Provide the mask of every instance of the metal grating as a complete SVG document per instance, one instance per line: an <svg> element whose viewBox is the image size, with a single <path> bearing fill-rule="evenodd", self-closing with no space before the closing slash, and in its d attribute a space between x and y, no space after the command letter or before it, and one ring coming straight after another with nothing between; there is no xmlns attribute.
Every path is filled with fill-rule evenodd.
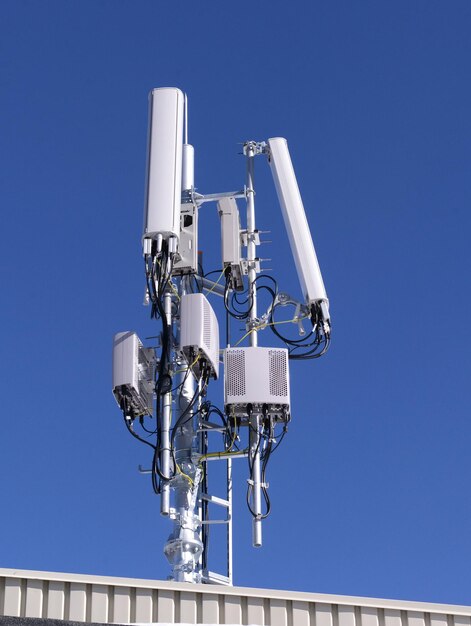
<svg viewBox="0 0 471 626"><path fill-rule="evenodd" d="M226 390L226 396L243 396L246 394L245 373L245 354L244 350L232 350L226 352L225 372Z"/></svg>
<svg viewBox="0 0 471 626"><path fill-rule="evenodd" d="M205 298L203 301L203 341L207 348L207 352L210 353L211 351L211 308L209 303Z"/></svg>
<svg viewBox="0 0 471 626"><path fill-rule="evenodd" d="M288 395L287 372L287 355L286 351L278 350L269 350L269 382L270 394L286 398Z"/></svg>
<svg viewBox="0 0 471 626"><path fill-rule="evenodd" d="M57 619L81 622L115 623L120 624L131 623L196 624L278 626L471 626L471 607L321 594L219 586L119 578L0 569L0 615L7 616Z"/></svg>

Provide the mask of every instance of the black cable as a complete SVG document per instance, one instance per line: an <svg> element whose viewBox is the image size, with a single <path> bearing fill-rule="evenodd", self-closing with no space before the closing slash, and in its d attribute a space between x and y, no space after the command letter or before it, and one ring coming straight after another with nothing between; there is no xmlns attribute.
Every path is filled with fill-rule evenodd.
<svg viewBox="0 0 471 626"><path fill-rule="evenodd" d="M264 289L269 292L274 302L278 290L277 281L272 277L266 274L262 274L255 278L249 290L245 289L241 292L232 291L231 282L230 266L226 271L226 280L224 292L224 304L227 314L235 319L242 321L248 318L253 307L253 289L257 291ZM258 285L257 283L265 279L269 280L274 284L274 289L266 285ZM245 299L241 299L245 294Z"/></svg>
<svg viewBox="0 0 471 626"><path fill-rule="evenodd" d="M157 434L157 429L151 430L145 427L144 422L144 416L140 416L139 421L141 428L147 433L151 435Z"/></svg>
<svg viewBox="0 0 471 626"><path fill-rule="evenodd" d="M203 278L207 278L207 277L216 273L221 274L223 270L221 269L217 269L219 270L214 270L210 272L202 274Z"/></svg>
<svg viewBox="0 0 471 626"><path fill-rule="evenodd" d="M203 571L207 569L208 562L207 561L209 544L210 524L202 524L202 540L203 544L202 563ZM209 502L203 498L201 502L202 514L202 520L206 521L209 520ZM209 492L207 471L204 471L202 481L202 493L208 494ZM203 433L201 454L205 455L208 451L208 440L207 433Z"/></svg>
<svg viewBox="0 0 471 626"><path fill-rule="evenodd" d="M193 417L192 413L188 419L185 419L192 409L199 398L202 394L203 390L197 387L191 400L184 411L180 415L177 420L177 421L172 429L171 442L173 448L173 442L175 438L177 430Z"/></svg>
<svg viewBox="0 0 471 626"><path fill-rule="evenodd" d="M223 438L224 448L225 453L231 449L239 450L239 448L235 441L235 437L226 417L224 413L216 406L209 402L205 408L206 414L206 418L209 422L210 415L216 414L221 420L225 430L221 434ZM234 429L237 427L234 425Z"/></svg>
<svg viewBox="0 0 471 626"><path fill-rule="evenodd" d="M272 449L272 445L274 434L274 423L273 418L270 418L268 438L267 446L264 452L262 463L261 473L262 493L264 497L266 505L266 511L265 516L268 517L271 509L271 504L267 489L266 470L270 457L273 451Z"/></svg>
<svg viewBox="0 0 471 626"><path fill-rule="evenodd" d="M311 342L304 337L300 339L291 339L280 333L276 327L277 322L274 317L275 311L279 305L275 305L271 311L269 321L270 327L273 333L286 344L289 349L289 358L292 360L304 360L318 358L326 353L330 345L330 336L320 332L320 326L321 322L317 322L313 328L310 334L314 333L314 337ZM303 352L299 353L298 350L306 350Z"/></svg>
<svg viewBox="0 0 471 626"><path fill-rule="evenodd" d="M312 350L301 354L293 354L294 350L301 348L303 346L298 346L292 349L289 354L289 358L292 360L307 360L321 357L327 352L330 346L330 337L324 337ZM322 351L317 352L320 347ZM324 346L321 348L322 344Z"/></svg>
<svg viewBox="0 0 471 626"><path fill-rule="evenodd" d="M196 286L196 290L195 290L193 285L192 287L190 282L190 287L192 291L192 293L202 293L203 289L203 287L202 280L200 283L196 274L190 274L191 278Z"/></svg>
<svg viewBox="0 0 471 626"><path fill-rule="evenodd" d="M280 445L284 438L287 432L287 424L284 424L283 430L277 441L275 445L271 450L270 454L273 454ZM277 439L277 437L274 438Z"/></svg>
<svg viewBox="0 0 471 626"><path fill-rule="evenodd" d="M127 412L123 411L123 415L125 424L127 428L131 435L141 442L149 446L155 450L156 446L150 442L146 440L141 437L136 433L134 431L132 427L132 421L126 413Z"/></svg>
<svg viewBox="0 0 471 626"><path fill-rule="evenodd" d="M231 283L230 266L228 266L225 273L226 277L226 281L224 291L224 305L227 313L235 319L240 320L247 319L253 306L253 296L245 291L245 290L239 294L234 293L230 287ZM248 309L244 311L235 309L234 301L238 306L250 302L250 305ZM239 300L239 296L245 293L247 293L246 299L242 302ZM229 304L229 296L231 296L231 301Z"/></svg>
<svg viewBox="0 0 471 626"><path fill-rule="evenodd" d="M271 280L274 285L276 294L277 292L278 294L278 284L275 278L268 274L261 274L255 278L253 282L254 284L261 280L266 279Z"/></svg>
<svg viewBox="0 0 471 626"><path fill-rule="evenodd" d="M151 313L151 318L160 319L162 324L161 339L161 353L158 368L155 372L156 414L156 430L152 433L141 423L145 431L157 435L157 439L152 460L152 482L155 493L160 493L160 486L157 477L164 481L168 481L172 476L165 476L161 471L159 465L159 457L161 450L161 430L162 396L171 391L171 384L172 380L168 370L171 342L170 330L162 301L163 296L171 278L174 259L174 253L169 254L167 242L163 241L162 251L157 255L154 242L151 255L145 255L145 263L147 290L152 304Z"/></svg>
<svg viewBox="0 0 471 626"><path fill-rule="evenodd" d="M258 515L253 509L250 500L253 490L253 485L249 481L246 496L246 500L247 506L250 512L254 518L265 519L269 515L270 509L270 500L267 493L263 493L264 491L265 488L262 487L262 492L264 496L265 501L266 505L266 512L262 514ZM264 438L263 434L258 430L254 429L250 424L251 429L257 432L258 436L258 440L257 445L252 457L253 461L251 463L251 458L250 447L249 450L248 458L249 472L249 478L253 483L253 469L254 461L260 449L262 439ZM251 415L251 411L249 409L249 420Z"/></svg>

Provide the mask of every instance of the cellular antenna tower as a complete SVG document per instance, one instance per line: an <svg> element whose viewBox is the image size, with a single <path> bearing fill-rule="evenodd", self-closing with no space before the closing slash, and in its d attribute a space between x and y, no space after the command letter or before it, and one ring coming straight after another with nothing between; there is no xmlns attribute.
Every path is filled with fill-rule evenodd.
<svg viewBox="0 0 471 626"><path fill-rule="evenodd" d="M289 360L316 359L328 351L331 331L328 300L286 141L282 138L245 142L246 179L240 190L202 195L194 189L194 147L188 143L188 109L186 96L178 88L157 88L150 92L147 173L142 244L146 285L145 300L158 327L159 347L146 347L134 331L121 332L115 335L113 349L113 391L130 434L145 445L149 453L149 468L140 470L150 474L154 492L160 496L160 513L170 519L174 527L164 547L174 581L232 584L232 463L239 458L248 461L247 504L253 519L253 546L262 546L262 522L270 512L266 464L285 436L290 418ZM259 156L267 160L272 172L303 296L302 302L279 290L276 279L263 271L257 253L261 232L255 226L254 162ZM204 273L198 250L198 214L206 203L216 203L221 225L221 265L218 272ZM209 526L223 523L227 531L227 572L212 573L208 566ZM227 493L222 498L209 493L208 477L216 461L225 464ZM209 398L213 380L223 377L224 399L219 403ZM239 206L245 204L245 223L242 227ZM266 344L259 346L263 329ZM220 339L221 318L225 331Z"/></svg>

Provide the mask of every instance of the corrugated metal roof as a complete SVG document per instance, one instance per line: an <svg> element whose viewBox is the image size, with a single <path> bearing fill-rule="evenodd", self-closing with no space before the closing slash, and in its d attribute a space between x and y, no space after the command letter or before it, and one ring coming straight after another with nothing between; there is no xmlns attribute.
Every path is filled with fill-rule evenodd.
<svg viewBox="0 0 471 626"><path fill-rule="evenodd" d="M178 583L159 581L7 569L0 569L0 614L19 617L48 618L84 622L118 623L223 624L270 626L471 626L471 607L464 606L273 590Z"/></svg>

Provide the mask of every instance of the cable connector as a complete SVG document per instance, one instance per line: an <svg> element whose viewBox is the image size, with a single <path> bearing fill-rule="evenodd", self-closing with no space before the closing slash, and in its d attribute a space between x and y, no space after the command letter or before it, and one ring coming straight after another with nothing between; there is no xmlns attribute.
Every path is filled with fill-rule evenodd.
<svg viewBox="0 0 471 626"><path fill-rule="evenodd" d="M151 255L152 251L152 239L150 238L144 238L143 243L143 256L147 256Z"/></svg>
<svg viewBox="0 0 471 626"><path fill-rule="evenodd" d="M330 322L329 305L327 300L319 300L311 304L311 320L314 327L318 324L321 325L324 332L327 337L331 336L330 335L331 324Z"/></svg>

